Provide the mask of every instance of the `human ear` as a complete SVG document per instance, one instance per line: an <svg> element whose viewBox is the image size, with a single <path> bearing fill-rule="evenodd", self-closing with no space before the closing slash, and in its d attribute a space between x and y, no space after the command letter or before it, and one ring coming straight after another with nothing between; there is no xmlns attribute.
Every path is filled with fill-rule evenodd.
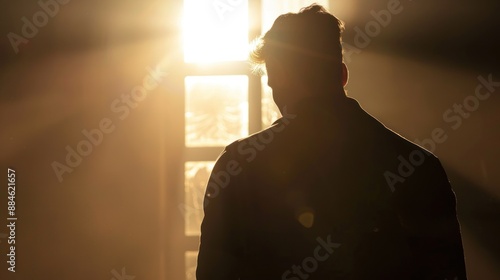
<svg viewBox="0 0 500 280"><path fill-rule="evenodd" d="M342 63L342 85L345 86L346 86L348 82L349 74L348 69L345 63Z"/></svg>
<svg viewBox="0 0 500 280"><path fill-rule="evenodd" d="M268 78L268 83L269 87L274 88L282 88L286 86L287 80L287 73L282 65L278 60L271 58L267 60L266 61L266 67Z"/></svg>

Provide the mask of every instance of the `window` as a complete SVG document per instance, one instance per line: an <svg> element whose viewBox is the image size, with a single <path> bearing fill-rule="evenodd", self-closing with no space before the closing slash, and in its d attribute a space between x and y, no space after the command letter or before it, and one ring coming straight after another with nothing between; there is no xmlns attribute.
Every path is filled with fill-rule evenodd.
<svg viewBox="0 0 500 280"><path fill-rule="evenodd" d="M248 134L248 76L240 75L228 75L224 76L189 76L185 78L185 111L185 121L186 125L185 130L185 142L187 147L222 147L228 144L229 141L244 137Z"/></svg>
<svg viewBox="0 0 500 280"><path fill-rule="evenodd" d="M224 0L220 1L194 0L184 0L184 10L183 25L184 61L188 63L231 61L245 60L247 56L248 36L248 27L249 17L247 0Z"/></svg>
<svg viewBox="0 0 500 280"><path fill-rule="evenodd" d="M296 12L301 8L315 2L328 8L328 1L278 0L184 0L183 33L184 65L184 102L185 114L184 119L185 153L183 189L180 201L180 209L184 219L183 237L187 240L183 249L186 279L194 280L201 223L203 216L203 199L207 181L216 159L224 147L234 141L271 125L281 115L272 99L272 91L267 85L267 77L259 77L251 74L247 61L249 39L253 39L260 35L262 30L268 30L277 16L291 11Z"/></svg>

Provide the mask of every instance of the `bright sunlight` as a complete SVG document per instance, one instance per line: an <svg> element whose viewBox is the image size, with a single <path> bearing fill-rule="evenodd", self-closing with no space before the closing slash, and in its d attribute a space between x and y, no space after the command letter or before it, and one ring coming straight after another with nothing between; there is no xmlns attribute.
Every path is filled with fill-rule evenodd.
<svg viewBox="0 0 500 280"><path fill-rule="evenodd" d="M186 0L184 3L183 26L183 38L184 60L187 63L206 63L226 61L237 61L246 60L248 55L248 4L247 0L232 0L208 1Z"/></svg>

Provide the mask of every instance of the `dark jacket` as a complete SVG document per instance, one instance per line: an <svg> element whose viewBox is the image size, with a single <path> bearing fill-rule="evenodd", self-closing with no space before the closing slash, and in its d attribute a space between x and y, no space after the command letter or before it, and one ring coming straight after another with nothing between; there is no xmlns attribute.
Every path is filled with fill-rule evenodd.
<svg viewBox="0 0 500 280"><path fill-rule="evenodd" d="M286 113L269 128L228 145L217 161L207 186L204 204L205 215L201 228L201 241L198 260L197 280L336 279L420 279L466 279L464 257L459 223L456 214L456 200L442 165L434 155L394 133L364 111L355 100L348 98L334 100L317 98L304 101L294 115Z"/></svg>

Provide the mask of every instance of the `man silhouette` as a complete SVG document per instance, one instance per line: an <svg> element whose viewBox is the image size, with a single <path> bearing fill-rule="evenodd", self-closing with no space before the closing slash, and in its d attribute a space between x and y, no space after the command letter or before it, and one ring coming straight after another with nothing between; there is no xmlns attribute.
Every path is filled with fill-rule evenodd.
<svg viewBox="0 0 500 280"><path fill-rule="evenodd" d="M391 131L362 109L356 101L346 96L344 88L348 79L347 67L342 61L341 34L343 30L343 23L319 5L314 4L296 13L290 13L279 16L269 31L262 37L251 55L251 60L258 65L265 65L273 97L283 116L269 128L228 145L217 160L207 186L204 203L205 216L201 228L201 241L198 259L197 280L334 279L381 279L386 280L421 279L466 279L464 256L459 223L456 214L456 200L444 170L435 156Z"/></svg>

